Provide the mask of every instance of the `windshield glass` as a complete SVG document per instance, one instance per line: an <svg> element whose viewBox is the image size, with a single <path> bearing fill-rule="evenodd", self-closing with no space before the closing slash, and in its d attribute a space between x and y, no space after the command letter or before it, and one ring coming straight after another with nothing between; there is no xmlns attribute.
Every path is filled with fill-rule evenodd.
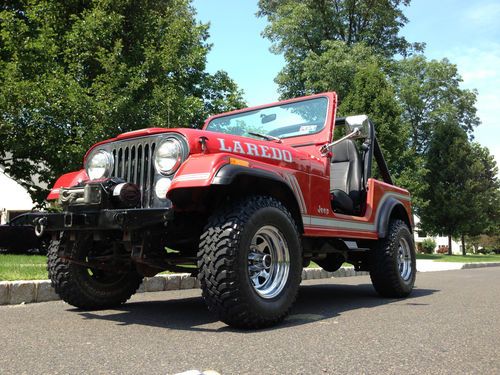
<svg viewBox="0 0 500 375"><path fill-rule="evenodd" d="M321 97L302 101L255 110L216 118L210 121L206 129L207 130L229 134L260 138L257 136L248 133L257 133L282 138L307 135L316 133L320 131L324 128L327 115L328 105L328 98Z"/></svg>

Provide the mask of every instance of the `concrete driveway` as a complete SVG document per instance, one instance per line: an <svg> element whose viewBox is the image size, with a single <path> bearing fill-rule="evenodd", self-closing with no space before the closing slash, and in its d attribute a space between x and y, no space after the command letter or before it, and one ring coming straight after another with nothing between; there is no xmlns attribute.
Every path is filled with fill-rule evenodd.
<svg viewBox="0 0 500 375"><path fill-rule="evenodd" d="M401 300L381 299L374 292L367 276L336 279L306 281L301 288L298 300L289 318L277 328L258 331L237 331L224 325L207 312L198 290L150 293L135 296L129 303L118 309L95 312L79 311L60 301L35 304L0 307L2 353L0 357L0 374L34 373L55 374L93 373L102 374L170 374L192 369L215 370L223 374L331 374L338 373L403 374L470 373L495 374L500 372L500 358L498 351L500 332L500 267L482 269L419 273L415 290L410 298Z"/></svg>

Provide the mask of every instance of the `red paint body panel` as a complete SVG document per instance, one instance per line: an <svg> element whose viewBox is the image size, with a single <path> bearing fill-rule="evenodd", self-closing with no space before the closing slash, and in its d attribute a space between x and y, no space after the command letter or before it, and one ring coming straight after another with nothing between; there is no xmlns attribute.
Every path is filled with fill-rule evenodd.
<svg viewBox="0 0 500 375"><path fill-rule="evenodd" d="M365 212L363 216L352 216L335 213L331 210L326 214L320 214L318 207L330 207L329 195L329 176L328 179L324 178L320 182L318 177L312 185L316 187L310 203L312 210L311 216L320 220L324 219L332 221L330 223L305 225L305 231L304 235L314 237L319 236L374 239L378 238L377 231L377 222L379 210L381 208L383 200L393 196L403 204L411 221L412 219L410 197L407 190L370 178L368 181L368 187L366 207ZM343 222L346 226L350 226L354 229L338 228ZM356 225L366 227L363 229L355 229Z"/></svg>
<svg viewBox="0 0 500 375"><path fill-rule="evenodd" d="M409 191L369 178L366 208L363 216L351 216L333 213L330 200L330 169L331 155L322 156L320 150L321 146L331 141L333 136L337 103L337 97L334 92L306 97L307 99L326 97L328 101L328 113L324 128L315 134L300 135L282 139L282 143L277 142L227 134L205 130L212 119L273 106L277 103L226 113L208 118L202 130L183 128L173 129L151 128L125 133L114 138L96 144L86 153L85 158L93 150L104 144L132 138L159 135L174 132L182 135L187 141L189 148L189 155L173 177L167 196L177 189L210 186L219 169L229 163L229 158L236 158L249 163L249 168L270 171L280 176L287 182L297 199L301 211L305 237L332 237L377 239L377 228L378 210L386 198L393 196L404 205L411 222L412 218ZM88 179L84 170L62 176L56 183L48 199L57 199L57 189L62 186L67 187L76 185L78 181ZM298 98L278 103L279 105L300 101L305 98Z"/></svg>
<svg viewBox="0 0 500 375"><path fill-rule="evenodd" d="M47 195L47 200L55 200L59 198L59 189L62 187L71 187L76 185L81 182L89 179L87 175L85 170L81 169L83 170L68 173L63 175L57 179L48 196Z"/></svg>

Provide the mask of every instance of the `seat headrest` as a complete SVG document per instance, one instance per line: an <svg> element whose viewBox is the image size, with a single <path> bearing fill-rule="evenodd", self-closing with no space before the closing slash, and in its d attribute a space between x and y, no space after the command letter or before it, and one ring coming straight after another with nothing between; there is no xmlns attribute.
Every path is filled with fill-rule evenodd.
<svg viewBox="0 0 500 375"><path fill-rule="evenodd" d="M356 160L359 155L357 149L356 144L352 139L347 139L332 147L331 151L333 152L332 162L343 162Z"/></svg>

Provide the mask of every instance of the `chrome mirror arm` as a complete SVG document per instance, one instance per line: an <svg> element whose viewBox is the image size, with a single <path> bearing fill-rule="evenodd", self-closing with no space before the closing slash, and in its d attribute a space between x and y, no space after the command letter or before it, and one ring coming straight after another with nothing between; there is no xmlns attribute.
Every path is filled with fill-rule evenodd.
<svg viewBox="0 0 500 375"><path fill-rule="evenodd" d="M332 147L347 139L355 138L359 136L361 132L359 128L356 128L355 130L341 138L333 142L324 145L320 148L320 152L322 156L326 156Z"/></svg>

